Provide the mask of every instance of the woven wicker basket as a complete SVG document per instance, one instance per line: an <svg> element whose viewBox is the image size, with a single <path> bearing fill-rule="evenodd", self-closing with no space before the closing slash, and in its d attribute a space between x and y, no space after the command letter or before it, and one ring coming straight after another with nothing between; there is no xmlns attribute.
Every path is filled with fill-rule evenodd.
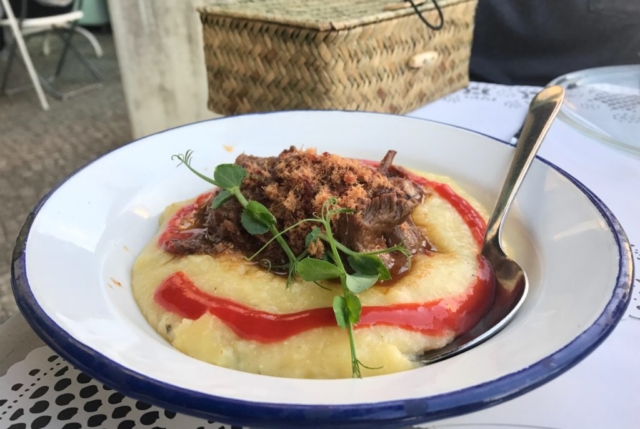
<svg viewBox="0 0 640 429"><path fill-rule="evenodd" d="M209 92L208 109L226 115L254 112L301 109L336 109L404 113L468 85L468 68L477 0L438 0L445 20L440 31L427 28L407 2L396 0L226 0L199 9L202 23ZM432 1L414 0L428 22L437 23L438 15Z"/></svg>

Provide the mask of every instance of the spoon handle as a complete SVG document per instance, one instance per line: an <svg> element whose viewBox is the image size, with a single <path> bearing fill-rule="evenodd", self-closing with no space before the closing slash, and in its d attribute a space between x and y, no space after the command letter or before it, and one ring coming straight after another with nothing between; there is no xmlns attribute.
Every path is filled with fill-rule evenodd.
<svg viewBox="0 0 640 429"><path fill-rule="evenodd" d="M516 145L512 161L499 196L492 214L488 222L484 241L485 245L491 243L500 247L503 222L537 152L553 120L558 112L564 98L564 89L559 86L552 86L544 89L535 96L531 103L519 138Z"/></svg>

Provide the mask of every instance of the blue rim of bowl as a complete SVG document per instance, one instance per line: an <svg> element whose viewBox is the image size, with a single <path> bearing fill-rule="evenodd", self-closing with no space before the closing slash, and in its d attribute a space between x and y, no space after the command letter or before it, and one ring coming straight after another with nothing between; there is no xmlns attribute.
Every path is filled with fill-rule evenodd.
<svg viewBox="0 0 640 429"><path fill-rule="evenodd" d="M619 222L602 201L579 181L565 171L543 158L535 158L554 169L584 193L605 220L617 245L619 257L618 273L612 295L603 311L592 325L560 350L521 370L482 384L435 396L383 402L343 405L316 405L261 403L220 397L170 385L126 368L72 337L52 320L37 303L28 281L26 267L26 253L30 229L38 213L51 195L70 178L107 155L120 149L116 148L77 170L54 188L43 198L28 216L16 241L12 261L12 287L19 309L31 327L49 347L88 375L130 397L178 412L221 422L261 428L274 427L352 428L408 426L469 413L496 405L526 393L553 379L581 361L605 340L625 313L630 301L633 278L633 261L629 241ZM341 114L379 115L401 117L382 113L329 110L313 110L258 113L241 116L329 112ZM430 120L405 116L404 119L434 123L481 135L501 144L514 146L494 137L458 126ZM153 136L195 124L193 122L132 141L123 147ZM233 116L202 121L196 123L233 119Z"/></svg>

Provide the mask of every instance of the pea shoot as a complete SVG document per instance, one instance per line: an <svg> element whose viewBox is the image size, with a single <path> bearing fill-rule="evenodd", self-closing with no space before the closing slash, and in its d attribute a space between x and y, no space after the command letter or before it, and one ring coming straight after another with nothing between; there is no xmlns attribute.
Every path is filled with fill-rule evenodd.
<svg viewBox="0 0 640 429"><path fill-rule="evenodd" d="M216 209L234 197L242 206L241 223L245 230L252 235L271 233L273 237L248 260L254 259L270 244L275 240L281 246L287 257L289 262L281 268L288 269L287 288L291 286L296 275L306 281L315 283L324 288L320 281L339 279L343 295L336 295L333 300L333 309L337 325L348 332L351 355L352 376L361 378L361 367L371 369L358 360L354 337L354 326L360 321L362 306L358 294L365 291L381 280L391 280L390 272L377 255L397 251L403 253L410 262L411 255L406 248L400 245L372 252L355 252L335 239L331 225L332 218L342 214L352 214L353 210L338 206L338 201L336 197L329 198L323 203L321 213L311 218L304 219L279 232L277 228L277 220L267 207L259 202L248 200L241 191L241 185L247 174L245 169L235 164L221 164L216 167L212 178L200 173L191 166L192 151L188 151L183 155L174 155L171 159L177 159L200 178L220 188L212 203L212 208ZM330 247L322 259L311 258L307 250L296 256L282 235L306 222L317 224L305 238L305 248L320 239ZM265 259L261 264L271 268L271 262ZM350 270L345 267L344 255Z"/></svg>

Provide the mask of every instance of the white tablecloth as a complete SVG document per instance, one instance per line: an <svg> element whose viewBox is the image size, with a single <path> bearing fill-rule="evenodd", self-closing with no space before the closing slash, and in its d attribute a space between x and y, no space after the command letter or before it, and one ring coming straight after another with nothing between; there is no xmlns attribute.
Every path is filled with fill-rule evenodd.
<svg viewBox="0 0 640 429"><path fill-rule="evenodd" d="M549 383L523 396L489 409L427 426L434 429L455 423L509 423L563 429L636 429L640 426L640 275L636 274L635 287L631 304L625 317L606 341L578 365ZM594 140L577 131L561 120L557 120L550 130L538 154L563 169L590 188L614 213L627 233L631 243L638 243L633 249L636 264L640 263L640 156L621 151ZM410 113L409 116L439 121L471 129L508 142L521 126L530 100L540 88L528 87L508 87L497 85L472 83L468 89L462 90Z"/></svg>

